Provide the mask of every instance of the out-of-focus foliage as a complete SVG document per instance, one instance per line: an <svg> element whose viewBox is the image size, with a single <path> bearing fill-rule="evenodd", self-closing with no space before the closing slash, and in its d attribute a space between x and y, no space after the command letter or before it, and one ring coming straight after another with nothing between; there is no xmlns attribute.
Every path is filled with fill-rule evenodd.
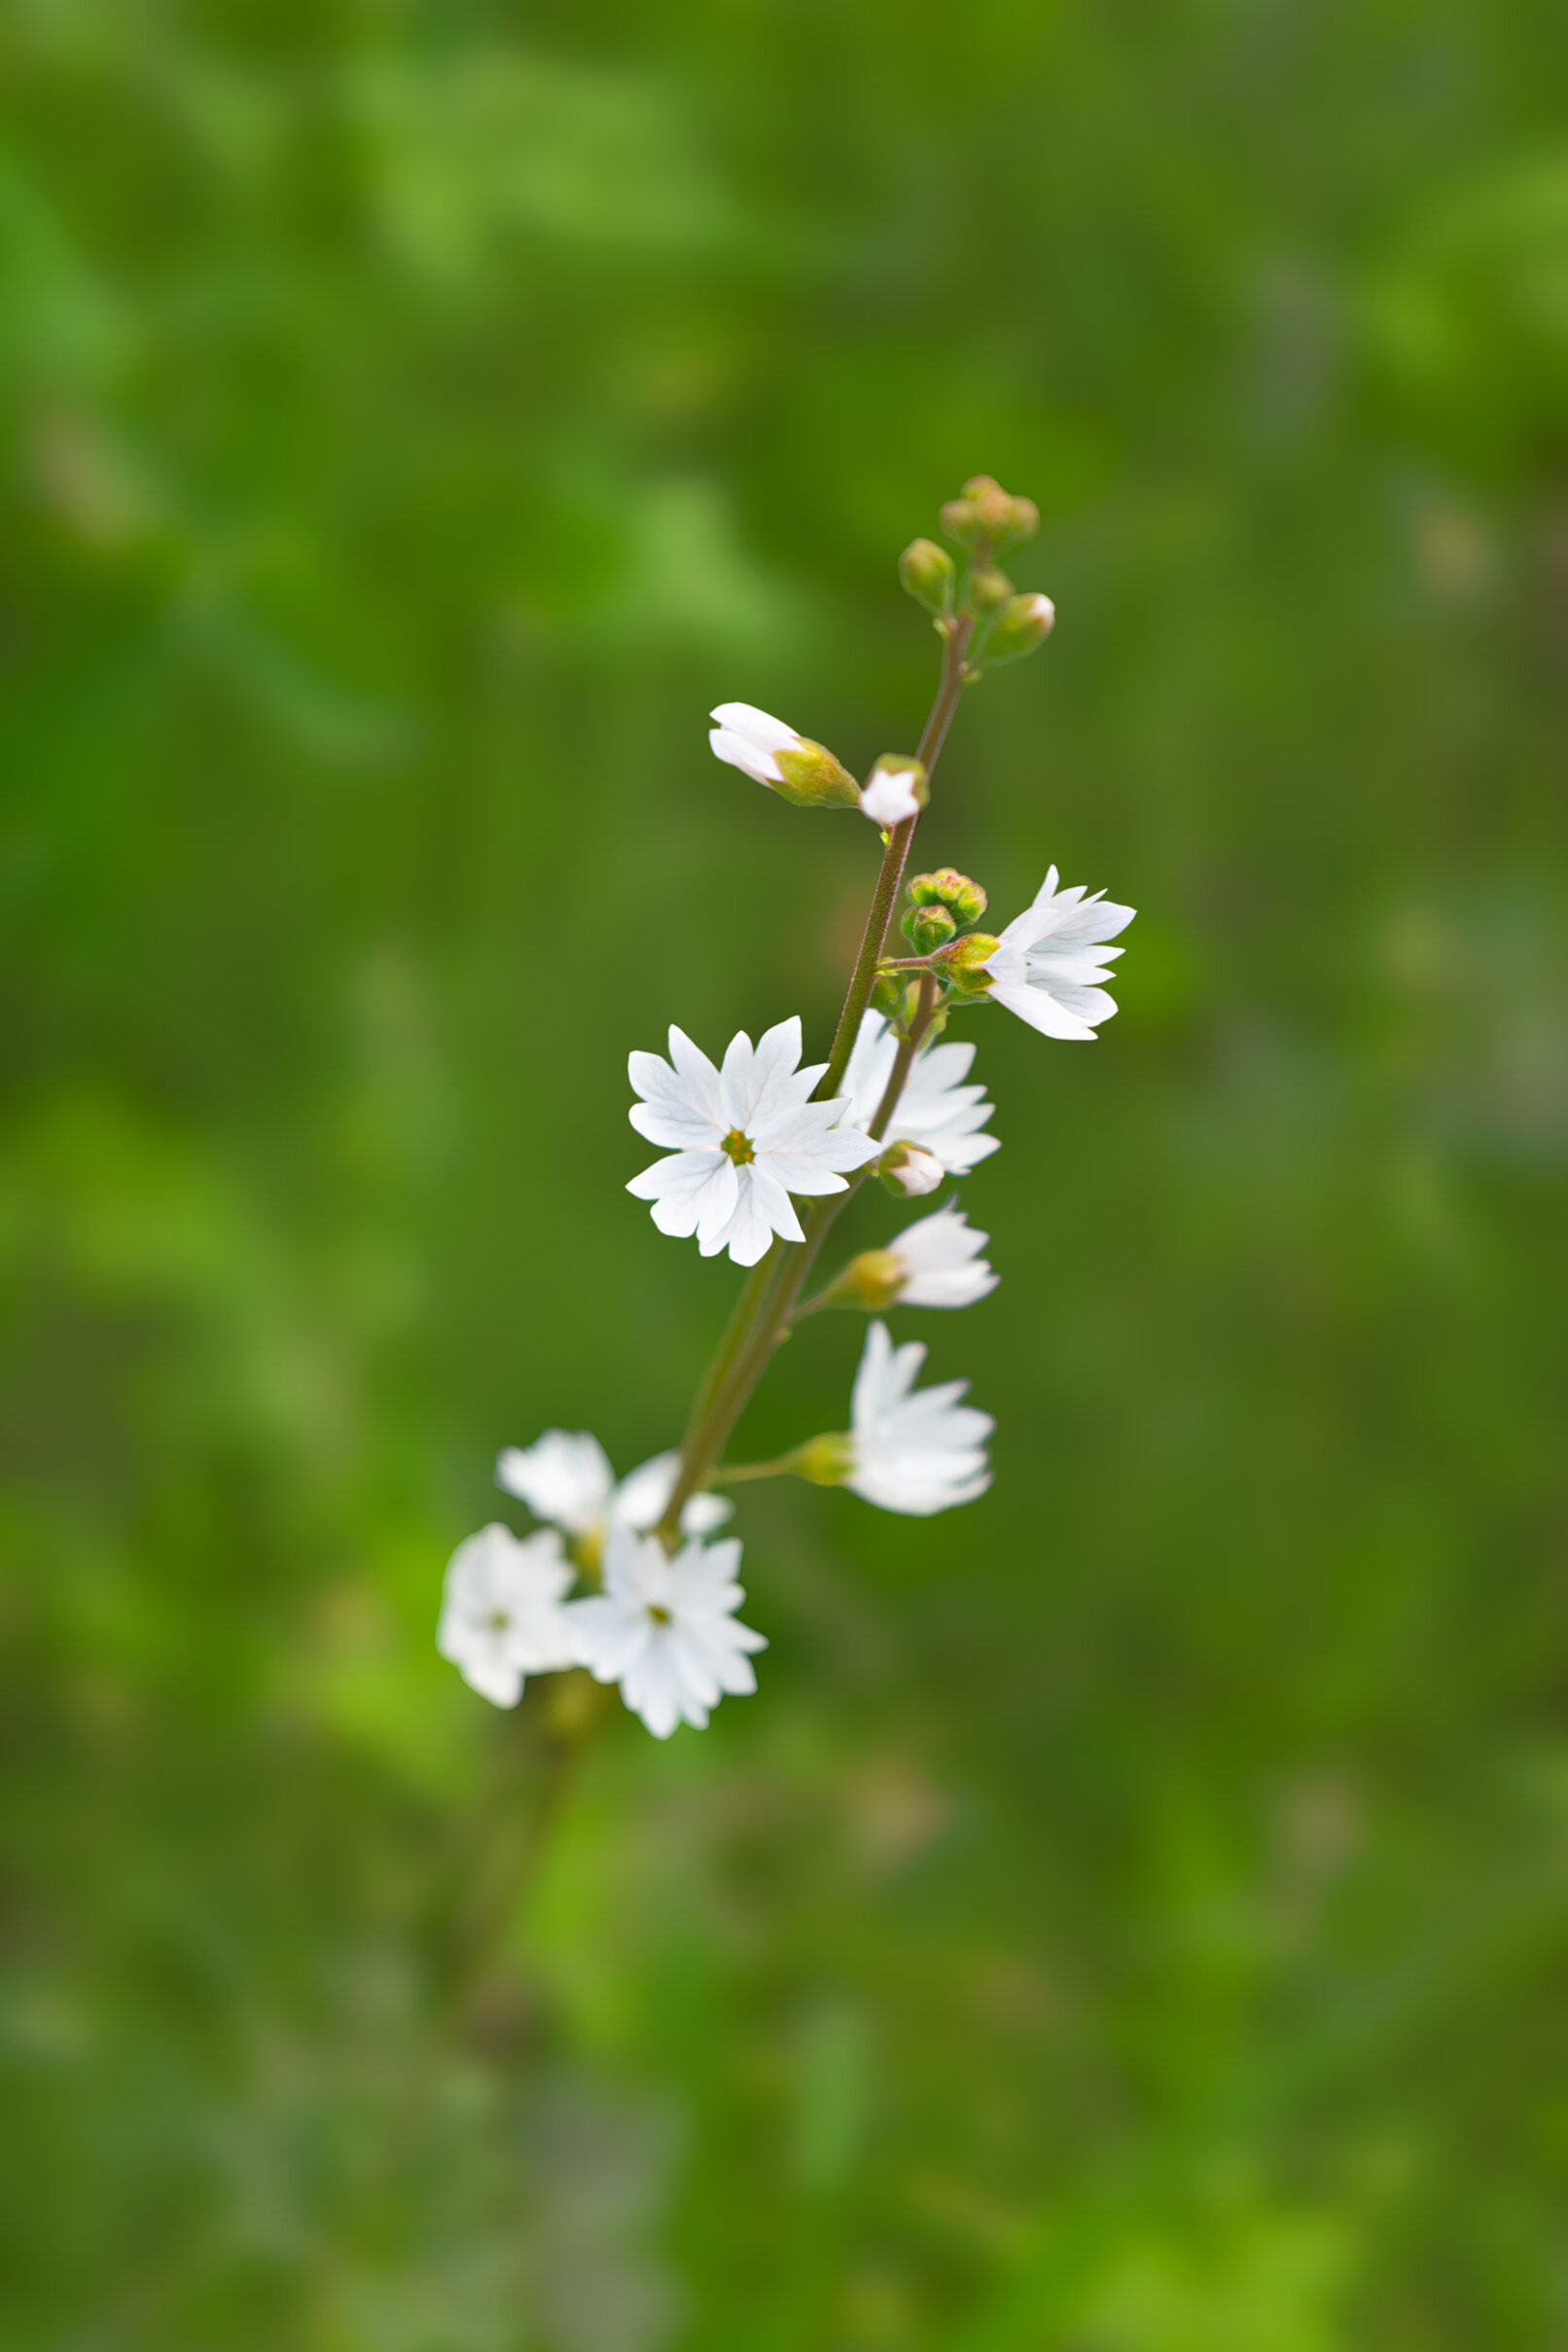
<svg viewBox="0 0 1568 2352"><path fill-rule="evenodd" d="M1092 7L836 0L406 4L406 0L14 0L0 171L0 763L7 1149L0 1183L4 1399L6 2352L1538 2352L1561 2338L1568 2156L1568 1615L1563 1608L1564 664L1568 586L1568 18L1549 0ZM962 712L921 852L981 875L1005 920L1050 863L1138 906L1113 1027L1083 1052L974 1016L1005 1150L963 1189L1005 1283L971 1314L902 1320L1000 1416L994 1492L951 1518L898 1523L832 1493L758 1489L741 1514L763 1692L661 1748L618 1715L594 1750L504 1954L455 2035L430 2009L428 1914L479 1837L525 1834L532 1754L433 1654L441 1564L496 1502L490 1457L552 1421L597 1429L623 1469L672 1439L734 1277L658 1236L620 1186L647 1155L625 1124L624 1054L677 1018L708 1047L797 1009L824 1040L875 852L865 825L801 817L706 758L703 714L721 696L771 705L858 766L913 740L937 649L894 580L897 550L979 468L1039 498L1046 523L1019 580L1056 597L1055 640ZM786 1349L746 1450L840 1423L856 1330L829 1316Z"/></svg>

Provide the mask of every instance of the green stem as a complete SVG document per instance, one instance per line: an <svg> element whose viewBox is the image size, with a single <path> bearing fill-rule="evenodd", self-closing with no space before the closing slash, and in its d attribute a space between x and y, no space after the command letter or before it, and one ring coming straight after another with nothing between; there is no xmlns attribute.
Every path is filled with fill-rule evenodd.
<svg viewBox="0 0 1568 2352"><path fill-rule="evenodd" d="M795 1245L777 1238L749 1278L695 1400L683 1447L681 1465L667 1508L655 1532L668 1550L676 1543L682 1511L693 1493L705 1484L791 1318L804 1281L834 1220L863 1181L856 1177L843 1193L818 1201L802 1220L802 1241ZM831 1099L838 1092L873 987L917 822L917 814L890 831L857 960L842 1007L828 1064L814 1099ZM928 775L934 770L966 683L965 654L974 624L964 618L944 637L942 673L916 754ZM893 1078L869 1132L879 1139L907 1077L918 1039L911 1025L911 1037L902 1041Z"/></svg>
<svg viewBox="0 0 1568 2352"><path fill-rule="evenodd" d="M707 1481L710 1486L730 1485L793 1474L798 1462L798 1452L792 1451L767 1462L723 1466L712 1471Z"/></svg>
<svg viewBox="0 0 1568 2352"><path fill-rule="evenodd" d="M918 813L891 829L852 979L845 997L825 1074L816 1090L816 1099L830 1099L838 1092L872 993L918 819ZM957 622L944 639L942 675L916 754L929 778L935 767L965 685L965 653L974 624L967 619Z"/></svg>
<svg viewBox="0 0 1568 2352"><path fill-rule="evenodd" d="M866 1179L862 1169L841 1194L818 1200L802 1221L803 1242L798 1246L775 1241L772 1253L782 1262L795 1250L760 1314L755 1334L715 1394L697 1442L706 1455L698 1471L696 1451L689 1453L681 1476L706 1484L735 1424L759 1383L775 1349L793 1326L799 1296L833 1224ZM866 1132L880 1141L896 1109L915 1054L934 1016L937 984L929 974L922 981L919 1002L909 1035L900 1042L894 1067L876 1113ZM679 1482L670 1508L676 1520L685 1498Z"/></svg>

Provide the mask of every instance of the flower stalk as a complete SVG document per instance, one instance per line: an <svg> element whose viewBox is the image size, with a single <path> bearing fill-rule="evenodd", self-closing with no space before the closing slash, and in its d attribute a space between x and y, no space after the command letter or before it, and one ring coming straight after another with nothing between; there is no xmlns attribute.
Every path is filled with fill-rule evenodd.
<svg viewBox="0 0 1568 2352"><path fill-rule="evenodd" d="M916 1386L926 1350L871 1322L844 1430L823 1432L766 1462L725 1464L726 1446L777 1347L801 1318L837 1304L876 1317L893 1307L964 1308L990 1295L998 1278L980 1254L988 1242L949 1198L879 1247L860 1251L823 1290L801 1301L837 1217L872 1174L894 1199L910 1203L972 1170L998 1148L984 1087L971 1081L975 1045L944 1035L951 1015L998 1003L1051 1038L1086 1040L1116 1008L1103 983L1130 910L1057 885L1054 867L1031 906L994 937L976 928L988 908L984 886L949 866L909 876L909 852L957 707L970 684L1042 641L1055 617L1049 597L1016 590L996 558L1039 527L1033 505L976 476L941 517L957 555L916 540L900 564L904 587L931 615L942 648L939 680L916 750L884 752L860 783L830 748L750 702L723 702L712 711L714 756L800 812L856 811L878 829L882 854L827 1060L807 1065L800 1017L731 1039L720 1064L672 1024L666 1053L631 1052L632 1124L660 1154L626 1183L659 1229L746 1268L745 1281L693 1399L682 1444L618 1479L595 1437L557 1429L499 1456L496 1480L541 1522L525 1540L495 1523L458 1549L449 1567L440 1644L473 1687L500 1706L516 1705L528 1675L584 1665L662 1738L682 1723L701 1727L721 1697L756 1689L751 1659L766 1636L739 1621L741 1542L722 1526L735 1507L714 1490L789 1474L843 1487L882 1510L921 1515L972 1501L989 1485L989 1415L962 1403L967 1381Z"/></svg>

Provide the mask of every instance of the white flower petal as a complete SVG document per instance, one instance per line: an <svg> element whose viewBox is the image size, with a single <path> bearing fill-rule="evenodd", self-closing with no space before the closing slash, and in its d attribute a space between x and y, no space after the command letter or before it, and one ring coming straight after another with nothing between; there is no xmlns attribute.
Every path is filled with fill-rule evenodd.
<svg viewBox="0 0 1568 2352"><path fill-rule="evenodd" d="M672 1493L680 1463L680 1453L672 1449L656 1456L629 1472L613 1492L608 1509L609 1521L640 1533L650 1531L661 1517ZM684 1506L680 1524L685 1533L702 1533L725 1522L732 1514L733 1504L726 1498L709 1494L695 1494Z"/></svg>
<svg viewBox="0 0 1568 2352"><path fill-rule="evenodd" d="M916 795L912 771L905 769L884 769L876 772L860 794L860 803L863 814L879 827L888 830L918 814L921 804Z"/></svg>
<svg viewBox="0 0 1568 2352"><path fill-rule="evenodd" d="M717 1129L721 1123L719 1071L711 1061L678 1026L671 1024L668 1033L669 1055L674 1075L679 1081L688 1106L709 1117Z"/></svg>
<svg viewBox="0 0 1568 2352"><path fill-rule="evenodd" d="M760 783L769 786L776 785L782 778L776 762L768 753L759 750L734 731L715 727L709 731L709 747L717 759L739 769Z"/></svg>
<svg viewBox="0 0 1568 2352"><path fill-rule="evenodd" d="M525 1503L534 1515L580 1536L598 1525L612 1487L613 1472L600 1444L591 1435L552 1429L545 1432L530 1448L508 1447L498 1455L494 1476L497 1484Z"/></svg>
<svg viewBox="0 0 1568 2352"><path fill-rule="evenodd" d="M716 724L743 737L747 742L764 751L775 751L797 747L802 739L797 731L756 706L740 701L731 701L715 706L709 715Z"/></svg>

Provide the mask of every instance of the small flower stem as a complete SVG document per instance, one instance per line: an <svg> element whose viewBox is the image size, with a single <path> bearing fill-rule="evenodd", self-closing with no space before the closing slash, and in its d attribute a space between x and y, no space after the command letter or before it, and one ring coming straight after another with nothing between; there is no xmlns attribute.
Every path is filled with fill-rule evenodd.
<svg viewBox="0 0 1568 2352"><path fill-rule="evenodd" d="M856 1305L856 1301L848 1298L837 1299L831 1297L832 1285L796 1306L791 1318L791 1329L808 1316L828 1309L850 1308ZM712 1475L716 1480L725 1474L717 1472Z"/></svg>
<svg viewBox="0 0 1568 2352"><path fill-rule="evenodd" d="M918 819L916 813L888 833L882 863L852 978L845 997L825 1074L815 1092L818 1099L830 1099L838 1092L874 982ZM944 659L938 689L915 755L929 776L935 767L966 683L965 654L974 624L968 618L957 622L944 640Z"/></svg>
<svg viewBox="0 0 1568 2352"><path fill-rule="evenodd" d="M936 1009L937 985L934 974L927 970L921 978L915 1013L906 1035L900 1040L894 1065L875 1117L866 1131L878 1140L882 1138L904 1090L915 1053L929 1027Z"/></svg>
<svg viewBox="0 0 1568 2352"><path fill-rule="evenodd" d="M777 1239L750 1275L694 1403L675 1486L656 1533L668 1550L677 1542L681 1513L692 1494L708 1483L729 1437L791 1322L801 1291L832 1224L864 1179L862 1174L839 1194L818 1200L802 1219L802 1241L797 1245ZM839 1090L871 997L918 819L915 815L890 830L858 955L816 1100L832 1099ZM969 676L964 658L974 624L967 617L953 624L944 639L941 676L916 754L929 776L935 767ZM921 1009L904 1039L883 1100L868 1131L879 1140L892 1114L934 1009L935 981L922 965Z"/></svg>
<svg viewBox="0 0 1568 2352"><path fill-rule="evenodd" d="M691 1409L685 1443L689 1445L740 1350L778 1266L776 1255L770 1251L750 1269L716 1351L700 1382Z"/></svg>
<svg viewBox="0 0 1568 2352"><path fill-rule="evenodd" d="M707 1482L709 1486L728 1485L791 1475L797 1467L798 1454L791 1451L768 1462L722 1466L710 1472Z"/></svg>
<svg viewBox="0 0 1568 2352"><path fill-rule="evenodd" d="M879 973L906 972L925 972L930 969L929 960L925 958L887 958L883 957L877 968Z"/></svg>

